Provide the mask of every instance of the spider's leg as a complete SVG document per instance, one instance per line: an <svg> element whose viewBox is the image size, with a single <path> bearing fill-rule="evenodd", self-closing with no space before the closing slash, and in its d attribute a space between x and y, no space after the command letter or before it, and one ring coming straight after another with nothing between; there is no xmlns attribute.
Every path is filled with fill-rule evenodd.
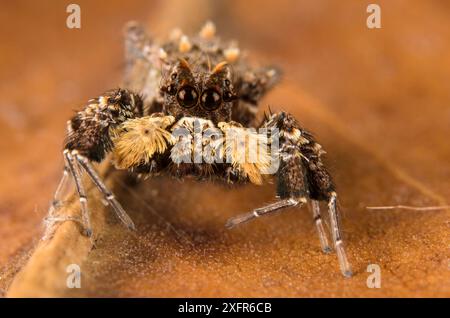
<svg viewBox="0 0 450 318"><path fill-rule="evenodd" d="M125 40L125 58L126 62L124 78L124 84L127 88L140 93L143 98L143 108L139 111L140 115L148 115L154 112L159 112L162 108L161 101L159 96L161 76L161 72L167 60L167 53L158 44L154 42L146 32L143 26L136 22L132 21L127 23L124 30Z"/></svg>
<svg viewBox="0 0 450 318"><path fill-rule="evenodd" d="M232 218L227 221L226 226L228 228L232 228L238 225L249 221L255 218L269 214L287 207L297 206L300 202L300 205L304 204L307 200L303 198L299 200L291 198L283 199L276 202L260 208L258 208L249 213L243 214Z"/></svg>
<svg viewBox="0 0 450 318"><path fill-rule="evenodd" d="M314 220L319 237L322 249L324 253L329 253L333 250L332 249L329 244L328 240L324 227L320 211L320 208L319 201L315 200L311 200L311 208L313 215Z"/></svg>
<svg viewBox="0 0 450 318"><path fill-rule="evenodd" d="M148 59L151 49L152 41L146 33L143 26L137 22L131 21L126 24L124 29L125 43L125 59L127 64L126 67L126 76L128 76L131 69L138 59L142 59L144 60Z"/></svg>
<svg viewBox="0 0 450 318"><path fill-rule="evenodd" d="M78 162L81 166L84 169L100 191L104 196L105 200L112 206L115 212L119 218L129 229L136 230L136 228L133 222L117 200L115 198L114 194L108 189L99 176L92 165L87 158L81 155L75 151L71 153L75 156L75 157Z"/></svg>
<svg viewBox="0 0 450 318"><path fill-rule="evenodd" d="M69 182L69 174L70 170L69 169L66 161L64 156L64 159L65 162L62 176L55 192L53 196L53 199L50 206L48 211L49 217L51 217L55 216L56 211L62 206L62 196L64 192L64 190L67 186Z"/></svg>
<svg viewBox="0 0 450 318"><path fill-rule="evenodd" d="M63 159L64 157L64 165L63 174L61 178L57 188L54 194L53 199L49 208L48 213L44 220L45 228L45 232L42 239L46 240L52 236L54 230L54 226L58 223L68 221L74 221L78 223L82 226L84 226L83 222L78 217L59 215L57 212L58 209L63 206L62 196L64 195L66 187L68 186L70 180L71 172L67 159L64 152Z"/></svg>
<svg viewBox="0 0 450 318"><path fill-rule="evenodd" d="M77 191L79 196L79 200L81 208L81 213L87 236L92 237L92 229L88 207L88 203L86 193L82 181L80 172L77 165L69 151L65 149L64 154L67 161L69 169L75 181Z"/></svg>
<svg viewBox="0 0 450 318"><path fill-rule="evenodd" d="M254 125L257 117L259 103L263 96L275 86L281 80L281 71L276 67L267 66L262 68L245 70L240 77L236 81L236 85L239 97L238 100L233 107L232 118L233 120L242 124L245 126Z"/></svg>
<svg viewBox="0 0 450 318"><path fill-rule="evenodd" d="M227 223L227 227L230 228L260 216L268 214L275 211L294 206L300 207L307 202L307 194L303 169L300 164L301 160L300 156L295 154L297 148L282 146L280 150L283 154L280 158L280 166L277 173L277 194L280 199L276 202L264 207L256 209L250 213L246 214L230 219Z"/></svg>
<svg viewBox="0 0 450 318"><path fill-rule="evenodd" d="M340 266L341 271L345 277L352 277L352 272L350 264L348 261L342 239L341 230L339 220L339 214L338 209L336 204L337 196L336 192L331 192L329 202L328 204L331 224L332 230L331 228L333 240L338 258Z"/></svg>
<svg viewBox="0 0 450 318"><path fill-rule="evenodd" d="M305 182L306 179L304 169L301 162L302 158L300 151L292 140L284 138L280 143L279 155L280 163L277 173L276 171L277 183L277 195L280 199L276 202L265 207L259 208L249 213L230 219L227 223L227 227L231 228L232 227L263 215L288 207L296 206L300 207L307 202L307 186ZM283 131L283 126L278 127L274 125L279 123L277 122L272 125L266 127L273 128L278 128Z"/></svg>
<svg viewBox="0 0 450 318"><path fill-rule="evenodd" d="M239 99L248 103L252 105L256 106L263 96L279 82L281 78L281 71L276 67L263 67L258 69L249 69L243 72L242 78L239 79L239 83L238 87L239 93Z"/></svg>
<svg viewBox="0 0 450 318"><path fill-rule="evenodd" d="M313 201L319 200L328 202L331 227L331 231L333 242L337 255L342 274L346 277L350 277L352 274L351 268L346 255L341 232L339 220L339 212L336 205L337 196L333 182L330 175L320 159L321 148L308 133L304 132L304 136L308 139L308 143L302 146L302 150L309 159L304 163L306 168L306 176L309 189L309 195ZM318 227L320 239L323 247L322 239L325 238L325 232ZM316 218L316 226L320 226L317 222Z"/></svg>
<svg viewBox="0 0 450 318"><path fill-rule="evenodd" d="M329 248L322 222L319 209L318 201L328 201L333 241L337 254L342 274L347 277L352 275L351 268L346 256L339 224L339 217L336 205L336 194L334 184L331 177L321 159L321 156L324 152L321 147L310 133L303 129L292 115L283 112L270 116L263 127L275 128L279 128L280 144L280 165L277 175L278 184L277 191L278 196L282 198L291 197L308 197L312 200L313 210L313 214L323 250L328 252Z"/></svg>
<svg viewBox="0 0 450 318"><path fill-rule="evenodd" d="M86 164L80 157L93 162L102 162L113 147L112 139L116 130L123 123L140 115L143 103L140 96L128 90L118 88L105 93L97 98L89 100L84 109L76 113L68 123L66 140L63 155L65 163L65 170L56 192L46 221L47 225L47 234L43 237L48 237L48 233L52 232L53 226L56 222L61 222L69 220L81 222L75 217L63 216L56 215L55 211L61 203L61 196L64 188L71 175L74 179L81 207L81 218L87 235L92 237L92 230L87 201L87 194L82 182L82 172L86 171L106 197L110 204L125 223L132 229L133 225L120 206L92 168L90 164Z"/></svg>

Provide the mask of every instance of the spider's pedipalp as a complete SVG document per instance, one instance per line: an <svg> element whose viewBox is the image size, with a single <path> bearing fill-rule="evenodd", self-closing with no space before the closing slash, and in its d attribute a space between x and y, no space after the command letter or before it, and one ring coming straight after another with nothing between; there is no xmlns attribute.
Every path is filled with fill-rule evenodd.
<svg viewBox="0 0 450 318"><path fill-rule="evenodd" d="M154 158L154 154L163 154L174 141L174 137L166 129L169 125L173 124L175 120L173 116L168 116L153 114L152 116L148 116L132 119L125 122L117 128L114 132L113 140L114 146L113 150L115 167L122 169L129 169L141 165L148 165Z"/></svg>

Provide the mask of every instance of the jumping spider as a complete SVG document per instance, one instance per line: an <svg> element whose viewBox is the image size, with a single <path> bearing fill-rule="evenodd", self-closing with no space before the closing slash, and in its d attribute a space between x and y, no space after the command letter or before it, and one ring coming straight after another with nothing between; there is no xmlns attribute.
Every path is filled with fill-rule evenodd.
<svg viewBox="0 0 450 318"><path fill-rule="evenodd" d="M125 39L126 67L124 88L114 89L97 98L89 100L84 109L76 114L67 124L67 136L63 153L65 164L64 173L54 197L51 209L53 213L61 204L61 191L71 175L75 182L81 207L82 220L88 236L92 236L86 193L82 181L82 174L87 173L120 219L128 228L135 229L133 222L98 175L91 163L100 162L110 153L116 169L125 169L136 175L147 177L163 174L179 177L195 176L199 179L220 179L230 183L263 183L261 167L256 164L247 165L238 163L176 163L172 132L177 127L192 129L195 122L201 123L202 127L220 129L254 127L277 128L279 132L279 168L276 173L277 185L277 198L276 202L231 219L225 224L229 228L288 207L300 207L310 199L315 223L323 252L329 253L332 249L328 242L320 212L319 201L327 201L331 223L331 233L342 273L347 277L352 275L342 241L337 204L337 196L331 177L320 158L324 152L309 132L303 129L292 115L284 112L267 115L259 124L256 115L260 99L278 82L280 75L278 69L271 67L251 68L234 42L222 42L215 34L215 26L209 21L196 36L189 38L179 30L174 30L167 40L161 43L150 39L139 24L132 22L125 29Z"/></svg>

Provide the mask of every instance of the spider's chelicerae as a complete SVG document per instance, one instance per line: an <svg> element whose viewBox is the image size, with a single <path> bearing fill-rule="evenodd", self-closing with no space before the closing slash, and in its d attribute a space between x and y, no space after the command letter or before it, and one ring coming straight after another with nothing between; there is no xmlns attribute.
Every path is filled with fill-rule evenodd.
<svg viewBox="0 0 450 318"><path fill-rule="evenodd" d="M98 175L91 163L101 162L108 154L117 169L125 169L136 175L147 177L163 174L179 177L195 176L199 179L220 179L230 183L250 183L261 184L265 178L263 173L264 163L248 163L237 160L213 162L185 162L179 160L185 151L178 145L173 133L176 129L183 128L191 132L197 124L202 130L215 129L226 134L231 127L238 130L252 127L278 130L279 149L277 153L279 166L275 174L277 182L277 200L273 203L229 220L225 226L229 228L288 207L300 207L310 199L315 223L323 252L331 251L321 216L319 202L325 200L328 204L333 242L343 275L351 277L351 268L346 256L341 235L335 188L328 172L321 160L323 150L310 133L303 129L292 115L282 112L268 115L261 122L256 116L260 99L278 82L280 76L277 68L267 67L252 68L234 42L224 42L215 35L215 26L209 21L196 36L188 38L179 30L174 30L166 41L158 42L149 38L138 23L128 23L125 33L126 64L124 88L115 89L88 101L87 105L68 122L66 140L63 154L65 162L64 174L56 192L51 208L52 215L61 204L61 190L71 176L75 182L81 207L82 218L87 235L92 236L86 193L82 181L82 174L86 173L92 180L123 223L130 229L135 229L133 222ZM222 156L224 152L217 151L216 155Z"/></svg>

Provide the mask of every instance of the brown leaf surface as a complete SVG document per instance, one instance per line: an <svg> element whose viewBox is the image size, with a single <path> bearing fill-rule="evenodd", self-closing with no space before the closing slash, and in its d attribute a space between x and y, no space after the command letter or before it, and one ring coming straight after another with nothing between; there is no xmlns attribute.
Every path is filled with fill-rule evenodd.
<svg viewBox="0 0 450 318"><path fill-rule="evenodd" d="M368 211L365 206L405 204L421 206L445 204L450 194L450 147L448 141L450 134L450 48L449 5L442 1L381 1L383 29L371 31L365 27L366 10L365 3L325 1L223 1L213 10L197 11L192 8L208 6L183 2L186 10L178 10L176 5L144 1L112 2L107 5L79 0L83 16L81 31L65 29L65 6L21 1L8 3L0 13L0 32L4 40L0 45L1 86L0 117L1 180L0 187L0 288L10 296L279 296L450 296L449 243L449 211ZM335 255L322 255L309 210L290 209L230 231L223 226L228 218L273 200L274 185L231 188L220 185L157 178L130 188L123 173L115 172L106 178L139 228L137 234L124 230L112 213L101 204L96 191L89 191L98 241L96 248L90 251L88 239L79 235L78 227L69 221L61 225L51 241L40 242L41 223L60 174L62 162L60 151L66 120L77 105L120 82L122 66L121 27L130 18L149 22L149 29L154 35L178 24L196 27L206 17L214 18L223 37L235 38L257 58L281 65L285 71L285 81L263 102L274 109L291 111L304 126L313 131L328 152L326 160L336 180L344 213L343 222L349 257L355 273L352 279L341 278ZM65 267L72 263L80 264L82 269L82 289L67 289ZM382 289L367 289L368 264L379 264L382 271ZM73 202L65 208L71 213L78 213L78 206ZM187 10L198 12L192 15L179 15Z"/></svg>

